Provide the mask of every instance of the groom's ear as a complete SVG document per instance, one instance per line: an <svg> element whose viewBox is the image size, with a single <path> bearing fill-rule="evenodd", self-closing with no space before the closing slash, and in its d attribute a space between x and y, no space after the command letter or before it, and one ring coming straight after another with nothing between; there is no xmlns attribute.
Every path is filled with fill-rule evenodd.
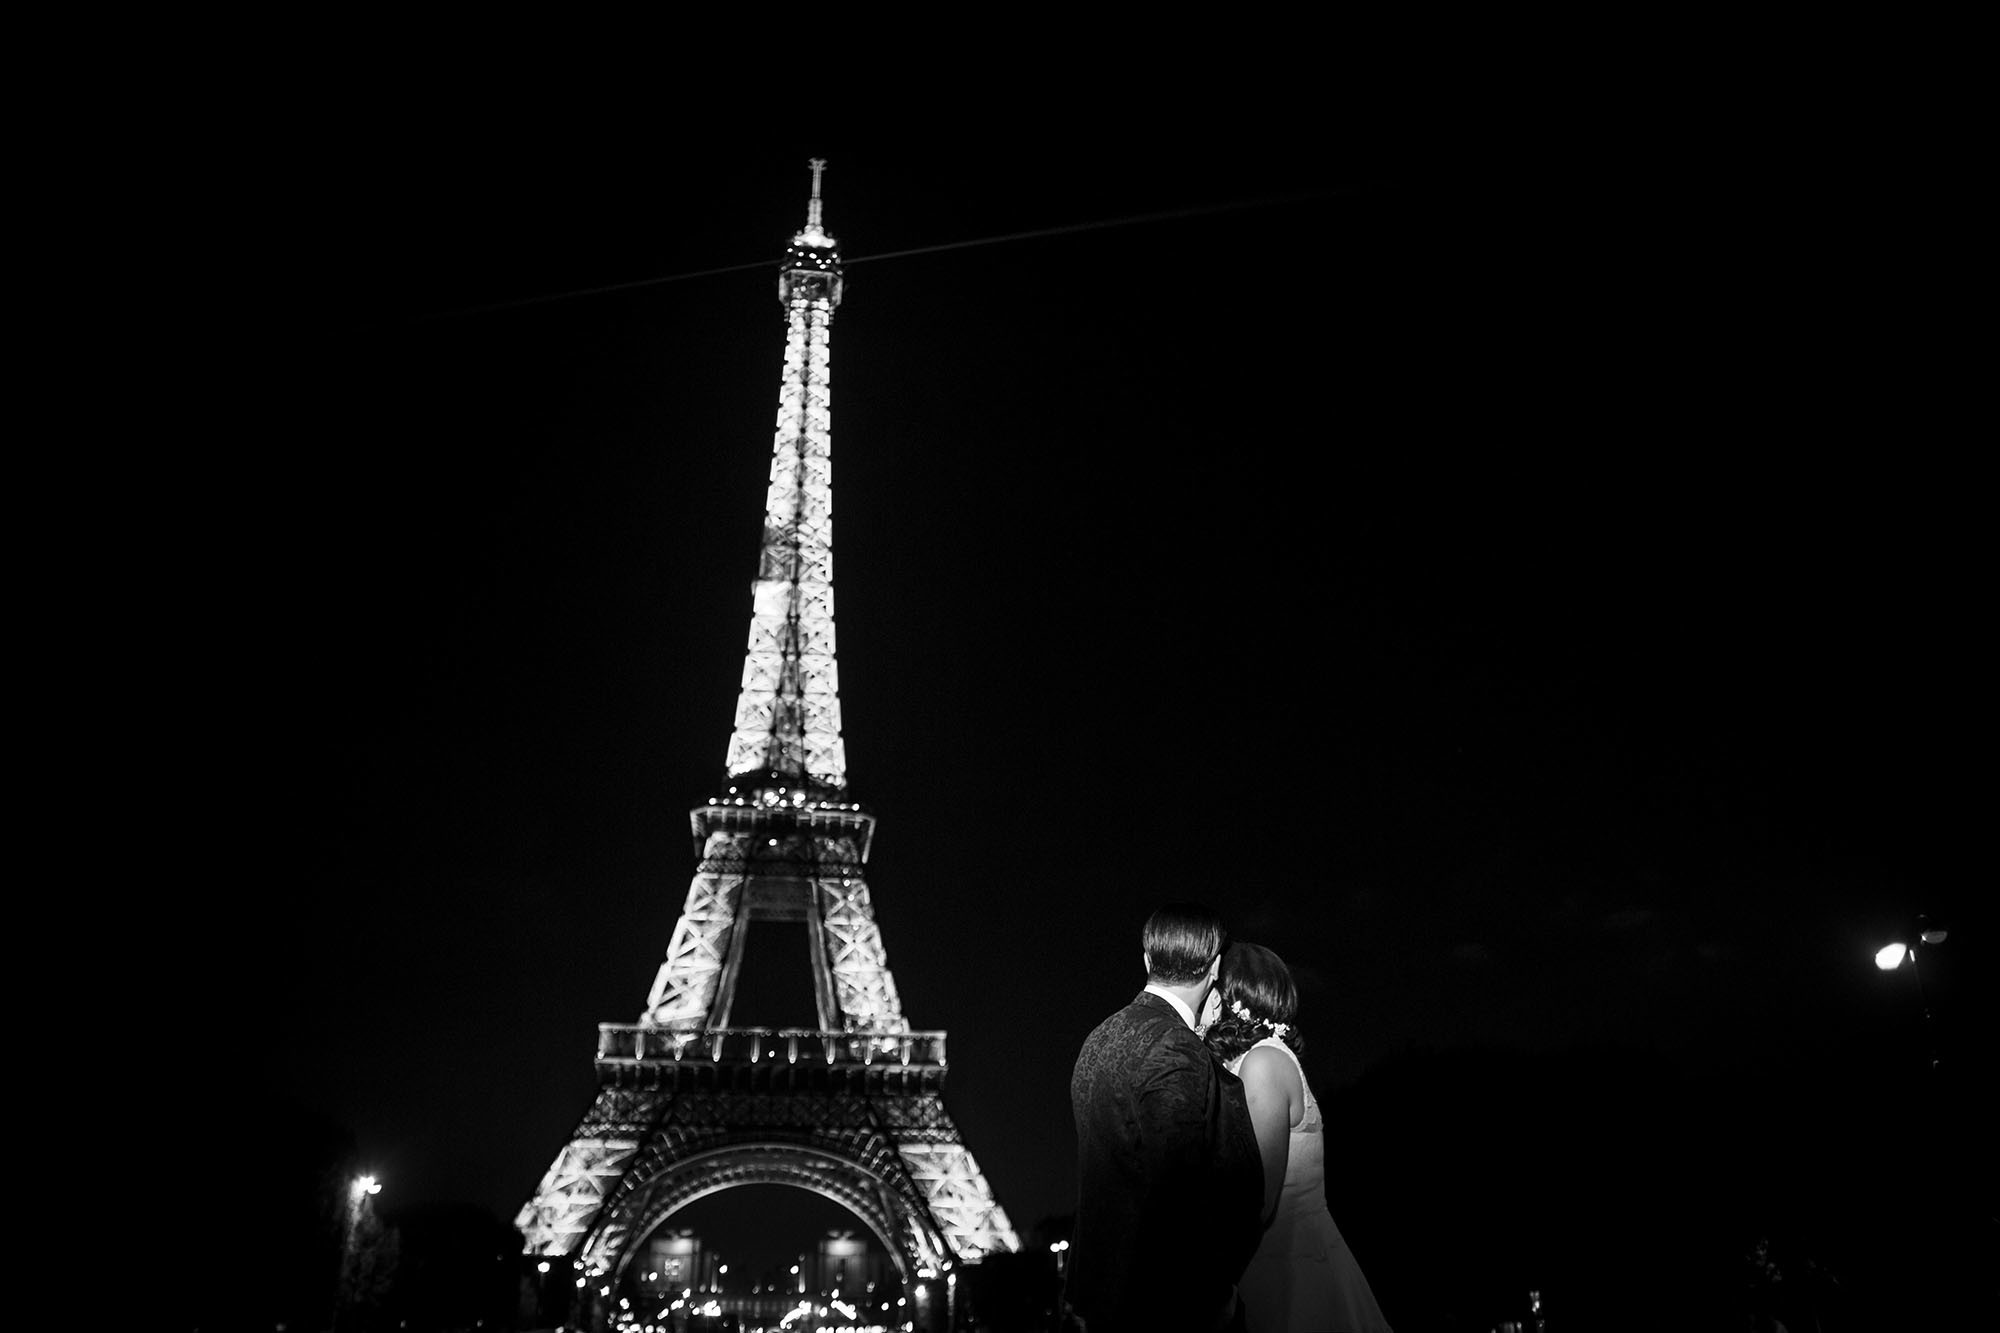
<svg viewBox="0 0 2000 1333"><path fill-rule="evenodd" d="M1219 954L1212 960L1208 973L1208 980L1211 985L1215 984L1219 977L1220 954Z"/></svg>
<svg viewBox="0 0 2000 1333"><path fill-rule="evenodd" d="M1150 977L1151 973L1150 952L1142 949L1142 964L1147 976Z"/></svg>

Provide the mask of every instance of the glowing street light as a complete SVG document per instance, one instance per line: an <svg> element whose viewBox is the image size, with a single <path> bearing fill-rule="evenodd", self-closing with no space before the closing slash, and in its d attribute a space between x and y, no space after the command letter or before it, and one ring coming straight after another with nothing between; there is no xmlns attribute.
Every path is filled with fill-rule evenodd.
<svg viewBox="0 0 2000 1333"><path fill-rule="evenodd" d="M350 1182L348 1207L343 1220L341 1262L333 1319L334 1328L339 1328L343 1313L362 1299L364 1279L363 1250L373 1245L379 1233L379 1227L368 1205L368 1200L381 1192L382 1185L374 1175L359 1175Z"/></svg>
<svg viewBox="0 0 2000 1333"><path fill-rule="evenodd" d="M1900 941L1888 944L1875 953L1875 963L1882 971L1893 971L1908 960L1914 970L1916 966L1918 945L1910 945ZM1920 945L1934 945L1944 942L1948 936L1948 931L1930 927L1925 918L1919 917L1920 928L1918 937Z"/></svg>
<svg viewBox="0 0 2000 1333"><path fill-rule="evenodd" d="M1875 951L1874 960L1878 969L1888 972L1897 970L1907 962L1916 981L1927 1043L1931 1044L1930 1066L1934 1072L1939 1064L1931 1035L1931 1014L1919 964L1919 953L1923 946L1933 946L1946 942L1948 931L1931 926L1926 917L1919 915L1918 920L1917 942L1912 944L1901 941L1892 942Z"/></svg>

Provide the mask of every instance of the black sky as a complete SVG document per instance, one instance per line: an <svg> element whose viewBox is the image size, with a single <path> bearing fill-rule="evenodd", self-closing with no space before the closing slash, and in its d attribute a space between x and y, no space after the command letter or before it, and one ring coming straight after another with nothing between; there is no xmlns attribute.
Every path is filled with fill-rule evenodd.
<svg viewBox="0 0 2000 1333"><path fill-rule="evenodd" d="M554 97L500 78L390 80L361 111L304 115L265 191L257 154L221 155L205 315L171 354L228 406L213 449L191 443L200 590L172 621L227 807L214 940L189 940L187 1000L216 1045L186 1056L198 1102L218 1070L352 1130L394 1198L518 1208L590 1099L595 1024L637 1018L694 868L686 811L717 790L743 650L783 336L773 266L803 216L809 155L827 156L826 221L851 263L833 347L836 576L842 695L853 791L881 817L869 884L908 1017L951 1032L950 1106L1004 1206L1023 1229L1071 1206L1068 1065L1083 1034L1138 987L1137 927L1161 899L1201 897L1290 960L1303 982L1309 1073L1332 1107L1432 1058L1551 1070L1617 1052L1646 1064L1655 1089L1746 1088L1743 1124L1763 1126L1795 1088L1903 1069L1913 996L1867 954L1920 910L1954 922L1931 983L1947 1032L1985 1001L1979 763L1988 749L1988 519L1953 296L1970 232L1953 179L1860 98L1807 114L1775 91L1608 105L1379 85L1345 96L1257 88L1141 114L1129 97L1003 114L827 118ZM1133 217L1146 221L869 262L869 256ZM748 264L756 268L559 301L489 304ZM1443 1175L1447 1212L1490 1206L1474 1183ZM1630 1104L1580 1119L1664 1132ZM1335 1209L1359 1245L1402 1235ZM1554 1156L1548 1174L1582 1181L1597 1159ZM1853 1128L1824 1106L1804 1117L1835 1140Z"/></svg>

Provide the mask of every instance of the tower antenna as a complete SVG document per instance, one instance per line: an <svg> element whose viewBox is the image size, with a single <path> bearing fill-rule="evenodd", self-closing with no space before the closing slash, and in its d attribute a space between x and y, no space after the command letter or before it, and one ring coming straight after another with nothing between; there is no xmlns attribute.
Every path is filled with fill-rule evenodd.
<svg viewBox="0 0 2000 1333"><path fill-rule="evenodd" d="M809 160L809 165L813 174L812 194L809 203L807 225L808 230L820 230L822 225L822 176L827 163L827 159L815 157Z"/></svg>

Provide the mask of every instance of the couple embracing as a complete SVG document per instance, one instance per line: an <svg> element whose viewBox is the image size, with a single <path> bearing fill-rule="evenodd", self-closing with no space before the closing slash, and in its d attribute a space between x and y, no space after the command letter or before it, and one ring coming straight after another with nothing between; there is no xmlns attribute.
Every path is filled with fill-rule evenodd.
<svg viewBox="0 0 2000 1333"><path fill-rule="evenodd" d="M1147 985L1133 1001L1099 1025L1084 1042L1071 1079L1079 1158L1079 1199L1064 1295L1071 1317L1086 1333L1390 1333L1366 1281L1333 1221L1325 1195L1323 1122L1298 1060L1297 996L1289 971L1275 953L1258 945L1229 942L1219 916L1201 905L1169 904L1150 916L1141 935Z"/></svg>

